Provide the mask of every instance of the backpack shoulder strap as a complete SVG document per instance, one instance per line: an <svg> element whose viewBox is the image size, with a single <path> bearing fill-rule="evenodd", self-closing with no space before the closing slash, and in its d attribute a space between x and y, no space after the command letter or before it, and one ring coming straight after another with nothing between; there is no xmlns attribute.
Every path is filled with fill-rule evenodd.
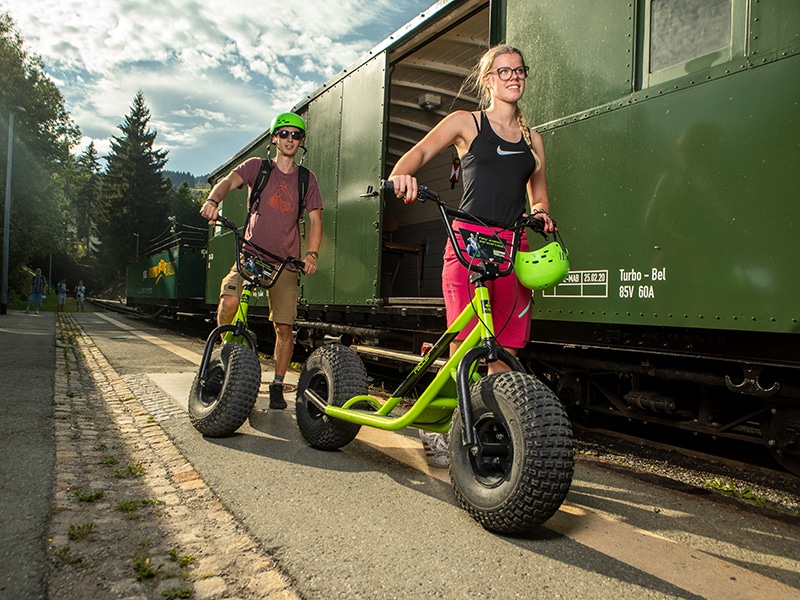
<svg viewBox="0 0 800 600"><path fill-rule="evenodd" d="M260 195L267 183L271 173L272 167L272 161L269 159L262 159L260 169L250 193L248 204L248 214L256 211L260 202Z"/></svg>
<svg viewBox="0 0 800 600"><path fill-rule="evenodd" d="M302 219L305 206L305 197L308 190L310 175L310 170L300 164L299 168L298 183L299 188L298 191L298 221Z"/></svg>

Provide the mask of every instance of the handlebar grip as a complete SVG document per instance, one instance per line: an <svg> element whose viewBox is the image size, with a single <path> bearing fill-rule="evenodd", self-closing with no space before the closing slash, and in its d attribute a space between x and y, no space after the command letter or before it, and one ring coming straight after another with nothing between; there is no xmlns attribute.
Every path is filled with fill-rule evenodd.
<svg viewBox="0 0 800 600"><path fill-rule="evenodd" d="M424 202L428 200L432 200L435 202L440 202L440 197L438 193L423 185L418 185L417 198L420 202ZM394 190L394 185L392 181L388 180L381 180L380 186L382 190L393 192Z"/></svg>
<svg viewBox="0 0 800 600"><path fill-rule="evenodd" d="M237 230L236 226L228 219L222 215L218 215L216 219L216 225L225 228L232 230Z"/></svg>
<svg viewBox="0 0 800 600"><path fill-rule="evenodd" d="M544 229L545 225L544 220L536 218L532 216L528 216L528 222L527 226L535 232L538 233L544 233Z"/></svg>

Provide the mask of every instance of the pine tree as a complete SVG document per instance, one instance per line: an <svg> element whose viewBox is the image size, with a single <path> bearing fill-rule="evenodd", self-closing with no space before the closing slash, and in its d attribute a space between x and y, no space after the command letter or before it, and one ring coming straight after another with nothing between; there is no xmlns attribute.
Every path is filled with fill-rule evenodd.
<svg viewBox="0 0 800 600"><path fill-rule="evenodd" d="M139 90L135 97L129 114L120 128L123 135L112 139L111 151L107 157L107 168L102 180L101 196L105 217L100 227L104 267L110 270L110 274L118 281L123 279L128 263L135 259L137 246L141 254L150 245L169 232L170 224L168 218L171 184L163 175L167 151L153 148L157 133L148 128L150 112L146 105L143 93Z"/></svg>
<svg viewBox="0 0 800 600"><path fill-rule="evenodd" d="M72 215L75 226L79 258L87 257L98 250L92 240L97 241L97 222L102 219L103 215L101 211L100 196L101 174L98 156L93 141L78 157L75 162L76 172L76 190L72 205Z"/></svg>
<svg viewBox="0 0 800 600"><path fill-rule="evenodd" d="M206 231L208 225L207 220L200 215L199 212L205 199L206 194L198 191L193 191L187 182L183 181L177 189L172 192L171 213L175 219L177 232L190 230L199 231Z"/></svg>

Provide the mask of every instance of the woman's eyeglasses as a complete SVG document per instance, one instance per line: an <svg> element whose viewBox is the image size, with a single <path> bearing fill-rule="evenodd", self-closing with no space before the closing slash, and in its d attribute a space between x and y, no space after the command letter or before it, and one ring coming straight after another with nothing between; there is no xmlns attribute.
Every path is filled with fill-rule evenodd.
<svg viewBox="0 0 800 600"><path fill-rule="evenodd" d="M530 67L526 66L521 66L515 68L501 67L488 72L487 74L495 73L501 81L509 81L514 73L519 79L525 79L529 73Z"/></svg>
<svg viewBox="0 0 800 600"><path fill-rule="evenodd" d="M282 139L285 139L291 136L293 140L303 140L304 136L303 132L291 130L293 131L283 129L278 131L275 135Z"/></svg>

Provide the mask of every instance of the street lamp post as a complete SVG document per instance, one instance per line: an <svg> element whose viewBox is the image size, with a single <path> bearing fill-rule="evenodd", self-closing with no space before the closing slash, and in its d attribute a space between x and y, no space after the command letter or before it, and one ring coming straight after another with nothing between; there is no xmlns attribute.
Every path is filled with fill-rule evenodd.
<svg viewBox="0 0 800 600"><path fill-rule="evenodd" d="M14 112L26 113L25 108L17 106L11 106L9 116L8 150L7 157L7 169L5 195L3 242L2 277L2 287L0 291L0 315L7 315L8 291L9 248L10 228L11 188L12 162L14 127Z"/></svg>
<svg viewBox="0 0 800 600"><path fill-rule="evenodd" d="M136 260L138 263L139 257L139 241L140 237L139 233L133 233L133 234L136 238Z"/></svg>

